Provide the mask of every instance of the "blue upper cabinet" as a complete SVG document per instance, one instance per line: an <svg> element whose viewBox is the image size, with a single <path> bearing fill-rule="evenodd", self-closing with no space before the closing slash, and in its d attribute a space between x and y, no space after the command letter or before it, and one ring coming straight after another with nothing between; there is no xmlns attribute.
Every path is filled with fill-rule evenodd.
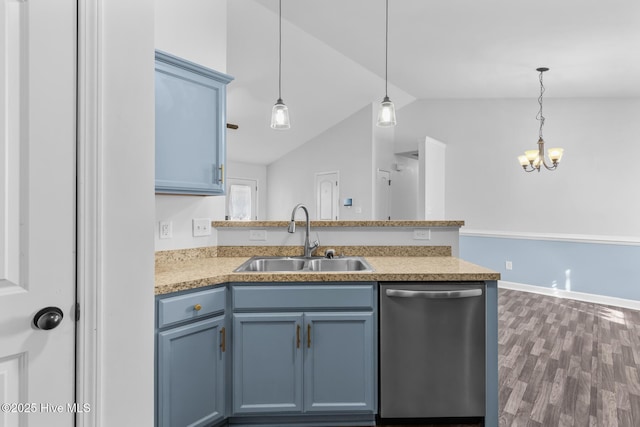
<svg viewBox="0 0 640 427"><path fill-rule="evenodd" d="M155 187L156 193L167 194L224 195L226 131L226 86L233 78L227 75L160 51L156 51L155 60L155 125L156 147Z"/></svg>

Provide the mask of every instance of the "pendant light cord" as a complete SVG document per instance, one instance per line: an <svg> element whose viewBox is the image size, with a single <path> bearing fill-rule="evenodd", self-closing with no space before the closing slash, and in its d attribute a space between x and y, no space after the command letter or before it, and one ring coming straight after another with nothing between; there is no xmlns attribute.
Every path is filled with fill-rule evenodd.
<svg viewBox="0 0 640 427"><path fill-rule="evenodd" d="M389 97L388 96L388 61L388 4L388 0L386 0L386 14L385 12L386 17L385 38L385 98Z"/></svg>
<svg viewBox="0 0 640 427"><path fill-rule="evenodd" d="M538 99L539 105L539 111L537 115L536 119L540 121L539 135L539 139L543 139L543 134L542 132L545 120L545 118L543 115L543 96L545 89L543 83L543 71L540 71L539 79L540 83L540 95Z"/></svg>
<svg viewBox="0 0 640 427"><path fill-rule="evenodd" d="M278 99L281 99L281 84L282 78L281 80L282 51L282 9L281 5L283 0L279 0L279 90Z"/></svg>

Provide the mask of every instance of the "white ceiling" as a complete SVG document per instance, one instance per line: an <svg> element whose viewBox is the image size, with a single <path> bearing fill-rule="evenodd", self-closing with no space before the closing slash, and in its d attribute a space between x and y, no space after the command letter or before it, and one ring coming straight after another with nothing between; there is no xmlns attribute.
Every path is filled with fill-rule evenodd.
<svg viewBox="0 0 640 427"><path fill-rule="evenodd" d="M416 99L537 97L539 90L537 67L544 66L551 68L545 75L546 97L640 97L640 0L389 0L389 96L398 109L398 121L402 120L401 107ZM271 108L278 96L278 0L233 0L228 2L227 72L236 78L228 88L228 122L238 124L240 129L227 131L229 160L268 164L331 127L372 102L379 103L384 95L384 0L283 0L282 97L290 111L292 127L289 131L274 131L269 126Z"/></svg>

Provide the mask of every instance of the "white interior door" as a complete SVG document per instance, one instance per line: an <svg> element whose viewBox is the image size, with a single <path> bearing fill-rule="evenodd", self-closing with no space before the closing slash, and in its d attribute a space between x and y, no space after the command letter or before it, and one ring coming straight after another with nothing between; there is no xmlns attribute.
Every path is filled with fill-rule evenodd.
<svg viewBox="0 0 640 427"><path fill-rule="evenodd" d="M339 216L339 172L333 171L329 172L316 173L315 179L316 193L316 218L319 220L338 220Z"/></svg>
<svg viewBox="0 0 640 427"><path fill-rule="evenodd" d="M67 427L73 425L74 412L83 408L74 407L75 279L75 239L76 205L75 197L76 89L76 0L5 0L0 3L0 162L0 299L0 401L3 405L0 414L0 427L31 426ZM50 330L36 329L33 320L36 313L46 307L58 307L64 316L58 326Z"/></svg>

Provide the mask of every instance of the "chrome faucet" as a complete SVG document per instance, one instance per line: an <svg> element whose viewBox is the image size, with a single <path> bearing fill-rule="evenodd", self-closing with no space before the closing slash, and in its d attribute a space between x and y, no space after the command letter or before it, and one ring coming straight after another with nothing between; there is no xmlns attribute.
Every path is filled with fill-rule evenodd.
<svg viewBox="0 0 640 427"><path fill-rule="evenodd" d="M306 219L306 228L304 246L304 258L311 258L312 254L319 246L319 241L317 240L310 244L310 223L309 214L307 209L305 205L301 204L297 204L293 209L291 216L291 220L288 227L288 233L295 233L295 215L298 209L302 209L304 211Z"/></svg>

